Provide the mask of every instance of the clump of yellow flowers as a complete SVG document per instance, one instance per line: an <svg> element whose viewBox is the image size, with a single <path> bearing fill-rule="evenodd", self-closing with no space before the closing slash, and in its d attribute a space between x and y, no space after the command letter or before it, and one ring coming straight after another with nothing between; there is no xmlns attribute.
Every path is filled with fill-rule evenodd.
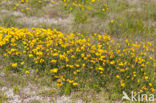
<svg viewBox="0 0 156 103"><path fill-rule="evenodd" d="M14 5L12 9L18 11L24 12L27 13L36 8L41 8L46 5L50 4L55 5L59 4L55 2L59 2L63 7L64 5L64 9L70 12L71 12L75 9L83 11L89 11L99 13L99 12L103 14L104 13L108 11L109 9L107 2L107 0L106 1L100 0L61 0L61 2L56 0L18 0L18 2L14 4Z"/></svg>
<svg viewBox="0 0 156 103"><path fill-rule="evenodd" d="M65 84L69 84L75 88L83 87L87 86L95 88L99 87L100 88L105 86L110 83L113 84L117 91L128 90L142 91L143 92L149 91L154 92L154 79L151 77L154 76L155 61L153 58L154 50L151 42L136 42L127 39L120 41L113 39L108 35L104 34L92 34L84 36L84 35L80 33L75 33L65 34L59 31L55 30L39 28L33 28L30 30L24 28L22 29L18 29L13 27L7 28L0 27L0 53L7 61L10 68L14 69L18 69L18 71L25 71L24 75L25 74L29 75L29 70L22 70L25 68L33 69L39 72L44 70L50 73L46 75L53 76L51 77L58 82L58 86L61 87L65 86Z"/></svg>
<svg viewBox="0 0 156 103"><path fill-rule="evenodd" d="M84 11L91 11L96 12L94 11L99 12L105 12L109 10L107 3L107 1L97 0L63 0L64 5L67 10L71 11L75 9L78 9Z"/></svg>
<svg viewBox="0 0 156 103"><path fill-rule="evenodd" d="M14 4L13 5L13 9L12 7L13 10L27 13L31 11L32 9L37 8L41 8L46 5L50 3L53 4L55 4L55 0L50 1L52 0L16 0L18 1Z"/></svg>

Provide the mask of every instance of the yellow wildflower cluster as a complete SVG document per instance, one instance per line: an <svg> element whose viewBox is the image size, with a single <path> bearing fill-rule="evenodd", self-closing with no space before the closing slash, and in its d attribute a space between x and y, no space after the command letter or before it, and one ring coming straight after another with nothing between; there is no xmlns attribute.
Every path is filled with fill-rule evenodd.
<svg viewBox="0 0 156 103"><path fill-rule="evenodd" d="M36 8L40 8L47 4L52 3L54 4L56 2L53 0L51 3L51 0L17 0L17 4L16 2L14 6L13 5L13 10L24 12L30 12L30 10Z"/></svg>
<svg viewBox="0 0 156 103"><path fill-rule="evenodd" d="M79 9L83 11L85 10L94 11L94 12L97 11L95 12L99 11L104 12L109 10L107 3L101 0L82 0L84 1L80 0L62 0L64 1L64 5L66 8L67 9L71 11L75 8ZM96 6L94 5L98 5L98 7Z"/></svg>
<svg viewBox="0 0 156 103"><path fill-rule="evenodd" d="M150 42L144 43L146 42L138 42L136 43L131 40L127 40L122 42L122 43L116 40L111 39L110 35L102 34L92 34L85 36L80 33L75 33L65 34L59 31L55 30L39 28L33 28L30 30L23 28L24 29L19 29L11 27L12 28L6 28L0 27L0 53L3 54L4 58L8 59L9 64L13 69L18 68L19 71L25 68L29 68L36 69L38 72L42 70L47 70L51 76L57 80L59 88L60 87L67 83L71 84L74 86L78 86L84 84L83 79L85 80L87 84L95 84L102 87L106 84L108 84L103 81L107 80L108 83L112 80L116 81L112 83L118 83L117 88L138 89L138 90L142 89L143 91L148 90L154 91L154 85L149 74L153 70L154 66L154 60L151 55L154 54L154 50ZM25 70L25 74L29 74L29 71ZM140 83L144 83L143 85Z"/></svg>
<svg viewBox="0 0 156 103"><path fill-rule="evenodd" d="M99 12L103 13L109 10L107 3L107 1L97 0L61 0L61 2L54 0L18 0L18 2L13 6L13 10L24 12L30 12L30 10L33 10L35 8L42 8L43 6L51 3L53 5L57 5L56 1L57 2L62 3L65 8L65 10L72 11L75 9L81 10L84 11L84 10L96 12L98 13Z"/></svg>

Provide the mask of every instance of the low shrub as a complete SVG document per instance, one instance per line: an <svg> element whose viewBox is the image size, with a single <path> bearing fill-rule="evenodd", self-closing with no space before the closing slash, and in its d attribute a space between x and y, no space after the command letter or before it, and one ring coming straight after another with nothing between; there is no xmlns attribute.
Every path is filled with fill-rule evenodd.
<svg viewBox="0 0 156 103"><path fill-rule="evenodd" d="M103 34L84 35L79 33L64 34L61 32L56 30L37 28L33 28L30 30L23 28L24 29L10 28L6 28L0 27L0 53L6 61L7 65L11 70L22 73L25 75L29 75L33 70L37 72L45 71L45 75L51 76L53 80L58 82L58 86L67 94L69 94L71 90L78 90L84 88L91 88L99 91L103 88L119 93L119 92L132 90L136 92L138 91L142 93L147 92L154 92L154 80L155 68L153 56L154 50L152 43L148 42L146 43L141 41L139 42L135 42L132 40L127 40L129 39L119 41L119 40L112 39L109 35Z"/></svg>

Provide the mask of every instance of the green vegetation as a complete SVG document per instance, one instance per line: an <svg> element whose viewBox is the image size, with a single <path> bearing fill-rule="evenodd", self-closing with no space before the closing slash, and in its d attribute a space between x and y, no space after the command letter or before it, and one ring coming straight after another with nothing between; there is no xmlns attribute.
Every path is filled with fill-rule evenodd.
<svg viewBox="0 0 156 103"><path fill-rule="evenodd" d="M132 91L150 94L151 93L155 93L155 54L154 50L156 31L156 2L153 0L148 1L146 0L133 0L135 1L127 0L0 0L0 64L2 65L0 68L0 72L4 73L2 76L0 73L0 89L5 86L8 88L12 88L14 94L18 95L22 95L22 90L30 84L35 85L37 84L36 88L38 88L37 95L52 97L65 95L67 96L71 95L74 103L75 99L80 99L87 102L101 102L101 99L106 100L106 102L117 101L122 97L122 90L127 92ZM9 100L4 91L0 91L0 103ZM38 103L38 100L35 100L31 103ZM48 90L44 90L44 87L48 87ZM54 97L51 101L55 102Z"/></svg>

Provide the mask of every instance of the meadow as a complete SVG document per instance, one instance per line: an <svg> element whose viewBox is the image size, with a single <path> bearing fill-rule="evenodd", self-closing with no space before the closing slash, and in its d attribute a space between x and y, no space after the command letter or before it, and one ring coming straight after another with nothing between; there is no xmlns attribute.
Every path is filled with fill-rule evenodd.
<svg viewBox="0 0 156 103"><path fill-rule="evenodd" d="M84 103L82 102L91 103L120 103L124 90L129 96L132 90L136 94L140 93L143 94L155 94L155 73L156 69L155 50L156 22L156 0L0 0L0 70L0 103L61 103ZM127 103L131 103L131 101L122 101ZM147 102L144 97L142 101Z"/></svg>

